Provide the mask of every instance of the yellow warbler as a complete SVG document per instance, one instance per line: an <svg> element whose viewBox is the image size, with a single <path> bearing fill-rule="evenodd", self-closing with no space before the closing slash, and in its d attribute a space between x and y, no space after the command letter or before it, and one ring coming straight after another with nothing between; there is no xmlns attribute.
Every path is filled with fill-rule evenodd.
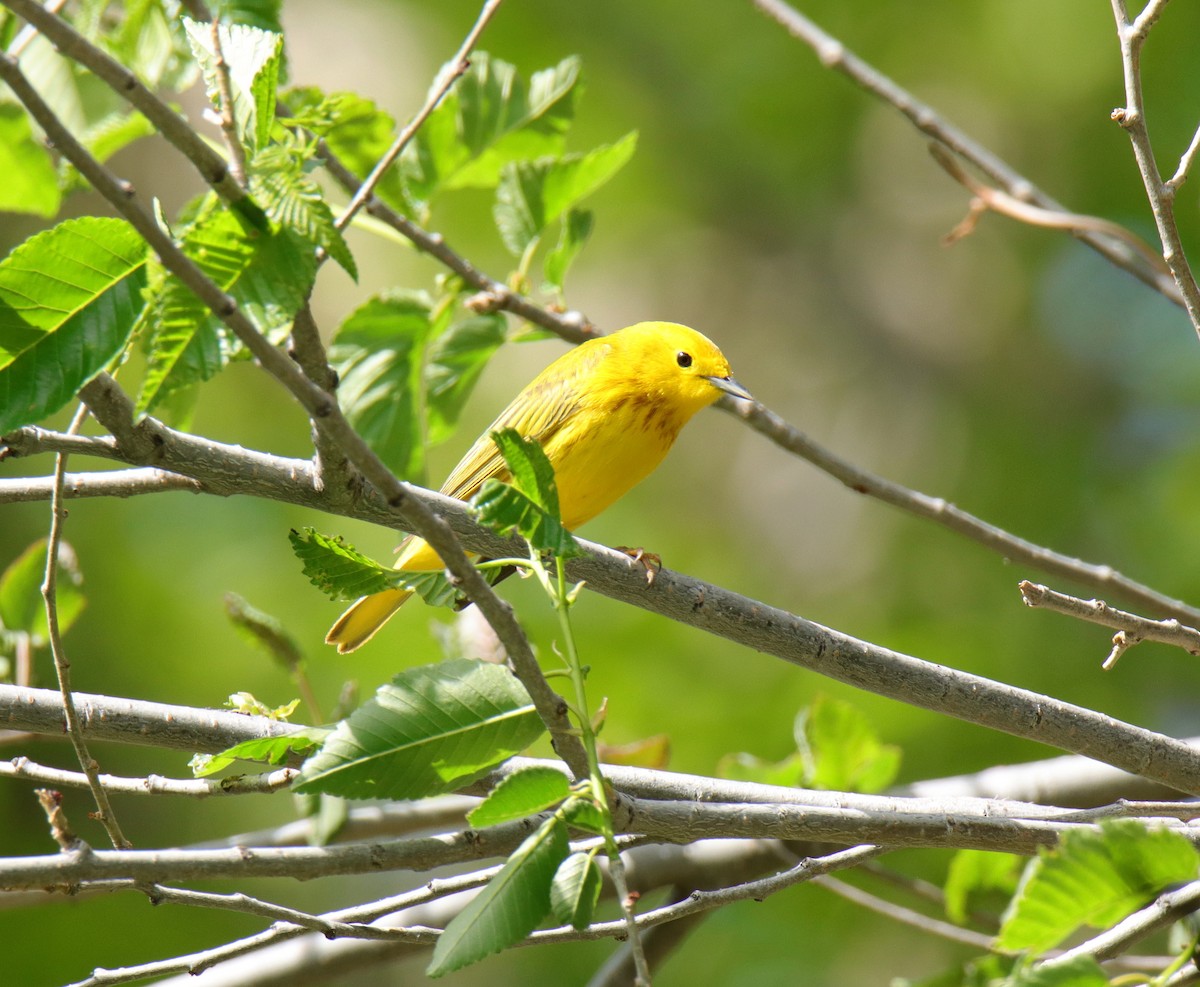
<svg viewBox="0 0 1200 987"><path fill-rule="evenodd" d="M656 468L689 418L725 393L747 399L751 396L732 378L727 360L709 339L686 326L664 322L643 322L582 344L556 360L523 389L465 455L441 488L442 494L469 501L488 477L508 481L509 473L489 433L508 427L540 443L555 471L562 521L570 530L598 515ZM368 641L412 593L396 588L358 599L335 623L325 639L342 653L353 651ZM444 564L427 542L412 536L402 545L396 568L412 571L439 570Z"/></svg>

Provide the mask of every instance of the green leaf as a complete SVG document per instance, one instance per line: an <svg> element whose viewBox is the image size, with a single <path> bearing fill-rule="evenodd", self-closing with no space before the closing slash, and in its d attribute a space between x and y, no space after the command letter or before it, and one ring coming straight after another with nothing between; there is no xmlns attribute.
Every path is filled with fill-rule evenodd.
<svg viewBox="0 0 1200 987"><path fill-rule="evenodd" d="M437 941L427 973L430 977L438 977L459 969L520 941L539 924L550 909L550 887L560 864L567 855L569 847L565 826L553 816L527 838L509 858L505 865L448 925Z"/></svg>
<svg viewBox="0 0 1200 987"><path fill-rule="evenodd" d="M511 486L489 478L472 501L481 522L503 535L515 530L538 551L549 551L562 558L568 558L583 553L570 533L562 524L553 469L544 451L536 441L525 439L513 428L491 433L512 477Z"/></svg>
<svg viewBox="0 0 1200 987"><path fill-rule="evenodd" d="M586 154L569 154L556 159L545 158L534 161L517 161L504 166L497 189L494 217L504 243L514 255L519 256L556 220L577 203L606 183L628 162L636 146L637 132L632 132L611 145L604 145Z"/></svg>
<svg viewBox="0 0 1200 987"><path fill-rule="evenodd" d="M390 683L381 686L374 697L339 724L319 754L304 764L300 792L324 792L350 798L419 798L451 791L471 782L531 744L545 729L521 683L502 665L454 658L441 664L405 670Z"/></svg>
<svg viewBox="0 0 1200 987"><path fill-rule="evenodd" d="M341 538L326 536L309 527L299 532L294 530L289 533L293 551L303 564L304 575L322 592L334 600L350 600L389 589L402 588L415 592L430 606L458 607L463 598L442 571L421 572L400 570L379 563L360 553ZM497 579L500 574L484 573L485 578Z"/></svg>
<svg viewBox="0 0 1200 987"><path fill-rule="evenodd" d="M545 277L552 290L562 292L567 271L590 235L593 227L593 213L585 210L569 209L561 226L559 242L553 251L546 256L543 267Z"/></svg>
<svg viewBox="0 0 1200 987"><path fill-rule="evenodd" d="M611 829L610 822L592 799L576 797L571 799L564 805L562 813L568 824L573 828L582 829L600 835L604 835L606 831Z"/></svg>
<svg viewBox="0 0 1200 987"><path fill-rule="evenodd" d="M1151 828L1133 820L1101 822L1099 832L1090 828L1066 831L1054 850L1040 850L1037 858L1029 863L997 937L997 948L1038 953L1057 945L1082 924L1102 928L1116 923L1171 883L1195 879L1198 861L1196 850L1182 834Z"/></svg>
<svg viewBox="0 0 1200 987"><path fill-rule="evenodd" d="M251 193L262 206L267 216L280 225L292 230L310 243L325 250L356 281L358 273L355 261L340 231L336 226L333 215L318 185L304 174L303 161L284 145L274 145L256 154L250 165L249 185Z"/></svg>
<svg viewBox="0 0 1200 987"><path fill-rule="evenodd" d="M210 200L184 235L181 248L215 283L231 295L257 328L275 342L283 340L294 316L306 299L315 271L315 259L309 245L288 229L273 233L246 230L235 214ZM164 274L146 312L148 365L137 404L138 413L150 411L175 390L211 379L233 360L243 356L244 347L213 312L173 275Z"/></svg>
<svg viewBox="0 0 1200 987"><path fill-rule="evenodd" d="M169 17L161 0L128 0L122 6L123 16L107 39L109 53L126 65L136 65L139 78L152 90L167 89L179 92L191 87L199 71L180 26Z"/></svg>
<svg viewBox="0 0 1200 987"><path fill-rule="evenodd" d="M969 897L981 892L998 891L1009 897L1015 891L1022 858L1009 854L975 850L960 850L952 857L944 887L946 913L954 923L963 924L967 921Z"/></svg>
<svg viewBox="0 0 1200 987"><path fill-rule="evenodd" d="M570 794L570 783L562 772L547 766L533 766L519 771L503 779L482 803L466 815L468 820L474 827L484 827L522 818L556 806L565 800Z"/></svg>
<svg viewBox="0 0 1200 987"><path fill-rule="evenodd" d="M218 0L209 7L221 20L255 27L280 34L282 33L281 14L282 0Z"/></svg>
<svg viewBox="0 0 1200 987"><path fill-rule="evenodd" d="M424 478L424 448L421 423L422 357L426 343L435 329L428 299L414 293L394 293L372 298L355 310L340 327L328 355L339 376L338 398L346 418L395 474L419 484Z"/></svg>
<svg viewBox="0 0 1200 987"><path fill-rule="evenodd" d="M283 97L289 113L289 118L324 140L343 165L361 180L367 176L391 146L396 130L395 120L370 100L349 92L336 92L326 95L314 86L289 90ZM400 167L394 166L386 171L375 189L375 195L392 207L407 215L413 215L414 209L404 185Z"/></svg>
<svg viewBox="0 0 1200 987"><path fill-rule="evenodd" d="M602 872L593 854L580 852L569 855L560 865L554 877L550 891L551 912L561 924L570 925L579 931L586 928L591 922L603 883Z"/></svg>
<svg viewBox="0 0 1200 987"><path fill-rule="evenodd" d="M284 764L295 754L304 755L322 743L330 733L328 729L316 727L305 727L296 732L281 736L257 738L241 742L215 755L196 754L189 762L195 777L205 777L217 773L238 760L258 761L274 765Z"/></svg>
<svg viewBox="0 0 1200 987"><path fill-rule="evenodd" d="M30 635L35 645L44 646L48 641L48 626L41 586L45 576L47 557L47 540L43 538L33 543L12 562L0 577L0 624L6 631L19 631ZM74 552L69 544L61 543L59 547L57 583L57 614L60 632L65 634L84 608L86 601L81 589L83 578Z"/></svg>
<svg viewBox="0 0 1200 987"><path fill-rule="evenodd" d="M498 314L472 316L455 322L434 338L428 349L424 373L427 444L434 445L446 440L453 434L463 407L487 363L507 338L505 318Z"/></svg>
<svg viewBox="0 0 1200 987"><path fill-rule="evenodd" d="M556 66L533 74L527 88L514 66L479 51L472 56L470 68L443 99L402 154L401 165L410 195L424 205L436 192L462 188L494 188L504 165L515 160L562 154L566 133L573 119L579 79L579 59L570 56Z"/></svg>
<svg viewBox="0 0 1200 987"><path fill-rule="evenodd" d="M115 219L85 217L69 220L24 242L0 263L0 433L40 420L62 407L124 349L143 306L142 289L145 282L145 242L127 222Z"/></svg>
<svg viewBox="0 0 1200 987"><path fill-rule="evenodd" d="M247 147L254 149L266 147L275 118L275 103L283 52L283 38L280 34L244 24L221 24L219 30L221 53L227 66L233 105L233 115L240 138ZM193 52L203 71L208 98L215 107L221 108L221 97L216 58L210 23L193 21L185 17L183 23Z"/></svg>
<svg viewBox="0 0 1200 987"><path fill-rule="evenodd" d="M56 214L60 206L61 196L56 169L45 147L34 138L28 117L20 105L0 102L0 175L6 176L0 184L0 211L28 213L48 218Z"/></svg>
<svg viewBox="0 0 1200 987"><path fill-rule="evenodd" d="M808 710L801 712L797 718L795 731L798 748L809 764L808 786L815 788L869 793L880 791L892 783L899 768L900 748L881 743L867 716L846 702L819 697Z"/></svg>

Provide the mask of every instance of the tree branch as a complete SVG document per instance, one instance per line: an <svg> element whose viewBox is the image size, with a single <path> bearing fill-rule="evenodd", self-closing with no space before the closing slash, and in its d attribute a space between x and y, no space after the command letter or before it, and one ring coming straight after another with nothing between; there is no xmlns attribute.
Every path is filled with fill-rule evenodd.
<svg viewBox="0 0 1200 987"><path fill-rule="evenodd" d="M1111 0L1120 46L1125 85L1126 105L1113 111L1112 118L1128 133L1162 245L1163 257L1181 293L1184 305L1195 329L1200 335L1200 291L1185 254L1174 215L1174 186L1163 182L1148 133L1140 69L1141 52L1149 32L1165 5L1161 0L1151 0L1135 20L1129 21L1125 0Z"/></svg>
<svg viewBox="0 0 1200 987"><path fill-rule="evenodd" d="M110 793L150 795L172 795L199 798L226 795L255 794L272 794L289 786L299 772L292 768L285 768L267 773L234 776L218 780L200 779L172 779L154 775L143 778L121 777L100 773L96 779L103 790ZM88 788L90 784L87 776L81 773L54 768L35 763L22 755L7 761L0 761L0 777L31 780L35 782L63 787Z"/></svg>
<svg viewBox="0 0 1200 987"><path fill-rule="evenodd" d="M1110 668L1118 655L1142 640L1151 640L1181 648L1193 655L1200 655L1200 630L1183 624L1175 619L1156 621L1111 607L1102 600L1085 600L1052 590L1045 586L1024 580L1019 585L1023 602L1030 607L1047 609L1093 623L1118 630L1119 634L1114 639L1114 651L1104 663L1104 669Z"/></svg>
<svg viewBox="0 0 1200 987"><path fill-rule="evenodd" d="M82 731L81 720L74 701L70 672L71 666L62 639L58 617L57 594L57 580L62 529L67 513L61 503L67 454L61 451L56 457L50 506L51 524L46 546L46 565L41 590L44 600L49 642L60 692L67 736L72 745L97 808L96 817L103 826L114 846L120 851L132 845L124 835L99 777L99 765L91 755ZM86 407L80 405L67 430L68 435L78 431L87 415Z"/></svg>
<svg viewBox="0 0 1200 987"><path fill-rule="evenodd" d="M793 36L813 50L822 65L843 74L865 91L894 107L922 133L948 148L955 154L973 165L1010 195L1054 212L1064 213L1069 211L1000 158L945 120L934 110L850 51L842 42L825 32L784 0L752 0L755 6L785 28ZM1073 234L1118 267L1126 271L1177 304L1186 306L1179 285L1170 277L1148 264L1123 241L1093 230L1078 230Z"/></svg>

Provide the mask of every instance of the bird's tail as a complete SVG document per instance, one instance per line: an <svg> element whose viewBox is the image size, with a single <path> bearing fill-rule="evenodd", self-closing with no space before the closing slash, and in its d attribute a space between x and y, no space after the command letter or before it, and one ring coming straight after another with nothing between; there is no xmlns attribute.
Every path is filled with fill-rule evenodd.
<svg viewBox="0 0 1200 987"><path fill-rule="evenodd" d="M410 590L392 589L360 598L339 617L326 636L326 643L336 646L339 653L344 654L355 650L367 642L387 621L412 594Z"/></svg>

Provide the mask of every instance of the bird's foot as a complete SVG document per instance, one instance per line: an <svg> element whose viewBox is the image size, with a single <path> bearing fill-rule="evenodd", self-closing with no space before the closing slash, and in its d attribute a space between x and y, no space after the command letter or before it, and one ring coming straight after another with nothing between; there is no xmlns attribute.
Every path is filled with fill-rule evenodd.
<svg viewBox="0 0 1200 987"><path fill-rule="evenodd" d="M657 574L662 568L662 561L659 555L647 552L644 548L639 547L617 546L616 550L628 555L633 561L642 565L646 572L647 585L652 585Z"/></svg>

